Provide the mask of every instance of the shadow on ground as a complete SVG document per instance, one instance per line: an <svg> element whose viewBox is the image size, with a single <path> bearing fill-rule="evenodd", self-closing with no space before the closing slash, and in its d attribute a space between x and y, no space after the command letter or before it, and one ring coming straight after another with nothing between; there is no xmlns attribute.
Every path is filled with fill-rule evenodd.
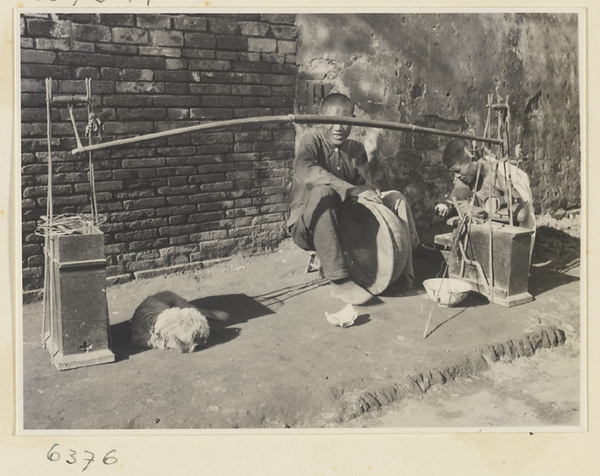
<svg viewBox="0 0 600 476"><path fill-rule="evenodd" d="M569 274L580 267L581 243L579 238L572 236L561 230L545 226L539 226L536 231L536 239L532 259L532 264L530 275L529 290L532 295L537 296L563 285L579 281L579 277Z"/></svg>
<svg viewBox="0 0 600 476"><path fill-rule="evenodd" d="M216 309L229 315L229 317L225 322L215 321L211 321L211 330L213 324L225 327L231 326L245 322L251 319L275 313L270 309L261 303L256 299L245 294L226 294L210 296L190 301L193 305L201 309Z"/></svg>
<svg viewBox="0 0 600 476"><path fill-rule="evenodd" d="M204 348L213 347L231 341L239 335L240 329L234 326L247 322L252 319L273 314L284 305L285 301L327 284L326 280L317 278L309 282L285 287L253 297L243 294L231 294L215 295L196 299L189 301L195 306L201 309L218 310L221 314L225 313L228 317L221 320L210 320L211 334L209 344ZM130 346L131 336L131 321L127 320L110 326L111 347L115 353L117 360L125 360L130 356L149 350L144 348L134 348ZM369 314L358 316L355 326L369 322Z"/></svg>

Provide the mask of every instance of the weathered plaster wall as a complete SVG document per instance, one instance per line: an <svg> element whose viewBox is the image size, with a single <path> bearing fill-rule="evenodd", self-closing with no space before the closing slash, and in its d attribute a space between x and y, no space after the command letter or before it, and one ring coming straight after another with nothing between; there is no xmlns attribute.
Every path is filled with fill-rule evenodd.
<svg viewBox="0 0 600 476"><path fill-rule="evenodd" d="M580 206L580 150L577 16L568 14L370 14L366 15L298 15L297 22L300 32L297 58L299 69L296 110L300 112L315 112L319 98L333 90L349 94L358 105L357 116L410 123L431 127L483 134L487 113L487 94L508 95L511 114L511 149L520 142L522 154L529 158L522 166L530 175L537 212L544 212ZM375 164L383 172L385 185L403 190L411 200L421 234L426 239L438 223L432 215L433 205L449 191L451 177L441 164L441 152L449 138L386 131ZM355 130L354 134L364 139L365 130Z"/></svg>

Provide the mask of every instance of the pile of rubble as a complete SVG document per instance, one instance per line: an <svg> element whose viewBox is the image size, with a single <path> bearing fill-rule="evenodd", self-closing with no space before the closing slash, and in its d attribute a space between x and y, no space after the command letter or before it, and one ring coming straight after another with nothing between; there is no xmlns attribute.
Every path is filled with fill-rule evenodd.
<svg viewBox="0 0 600 476"><path fill-rule="evenodd" d="M581 242L580 238L581 230L581 222L580 209L567 211L560 210L551 214L544 214L536 218L536 231L535 246L533 254L533 263L538 263L550 260L556 263L567 263L576 261L580 259L581 249Z"/></svg>
<svg viewBox="0 0 600 476"><path fill-rule="evenodd" d="M562 231L574 237L580 238L580 226L581 224L580 209L568 210L559 209L558 211L551 213L553 214L548 213L536 217L536 223L538 228L544 226Z"/></svg>

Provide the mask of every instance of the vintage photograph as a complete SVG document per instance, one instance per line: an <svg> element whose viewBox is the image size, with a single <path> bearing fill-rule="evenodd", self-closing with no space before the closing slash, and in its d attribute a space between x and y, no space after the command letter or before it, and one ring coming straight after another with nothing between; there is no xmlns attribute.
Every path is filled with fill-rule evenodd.
<svg viewBox="0 0 600 476"><path fill-rule="evenodd" d="M17 434L73 430L162 432L177 431L365 431L405 432L584 431L586 423L585 319L582 252L585 248L582 121L587 113L581 94L583 61L582 10L350 13L247 13L45 11L25 9L17 13L17 102L20 131L21 276L22 315L17 318Z"/></svg>

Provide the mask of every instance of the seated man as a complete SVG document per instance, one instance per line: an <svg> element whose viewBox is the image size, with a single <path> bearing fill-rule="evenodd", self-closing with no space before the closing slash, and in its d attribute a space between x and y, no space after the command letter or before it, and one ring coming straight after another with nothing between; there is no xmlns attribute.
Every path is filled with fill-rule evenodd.
<svg viewBox="0 0 600 476"><path fill-rule="evenodd" d="M369 172L367 155L363 145L356 141L348 139L352 126L336 124L327 124L306 134L300 142L294 165L294 180L291 193L290 215L287 224L294 242L302 249L316 251L325 277L332 282L332 295L348 303L359 305L368 301L373 296L352 280L345 262L339 235L338 207L347 199L361 198L390 206L408 225L413 249L419 243L410 209L400 191L388 193L383 197L374 183ZM335 93L323 99L320 111L321 115L354 117L354 104L346 95ZM408 274L412 279L412 258L409 252Z"/></svg>
<svg viewBox="0 0 600 476"><path fill-rule="evenodd" d="M473 217L486 218L491 215L493 220L509 222L508 207L510 198L512 198L513 225L535 230L535 219L529 182L527 174L515 166L506 162L497 162L493 156L479 159L469 151L466 140L454 140L447 145L442 154L442 161L454 174L454 188L451 193L451 203L447 204L439 203L435 208L436 213L443 217L449 217L459 212L464 215L471 212ZM508 185L511 184L510 195ZM455 205L459 206L457 211Z"/></svg>

